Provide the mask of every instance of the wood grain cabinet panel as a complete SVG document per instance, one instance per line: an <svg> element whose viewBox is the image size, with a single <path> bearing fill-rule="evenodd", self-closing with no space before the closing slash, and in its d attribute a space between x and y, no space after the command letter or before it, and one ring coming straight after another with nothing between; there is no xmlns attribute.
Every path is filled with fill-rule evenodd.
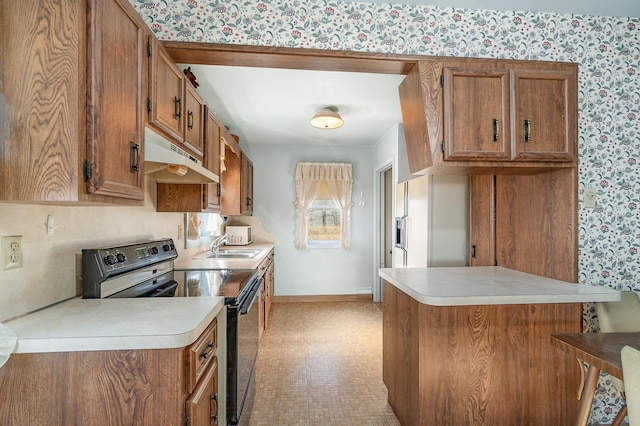
<svg viewBox="0 0 640 426"><path fill-rule="evenodd" d="M0 371L0 423L14 425L90 425L101 426L124 425L217 425L218 403L217 321L215 319L194 343L185 348L125 350L23 354L13 354Z"/></svg>
<svg viewBox="0 0 640 426"><path fill-rule="evenodd" d="M143 101L146 72L145 51L148 28L126 0L96 1L89 1L89 48L87 126L87 164L92 170L86 177L88 192L103 195L144 200L144 181L143 168L144 116Z"/></svg>
<svg viewBox="0 0 640 426"><path fill-rule="evenodd" d="M510 152L509 145L510 140L509 127L509 74L507 70L451 68L446 67L443 74L444 86L444 115L445 127L444 160L508 160Z"/></svg>
<svg viewBox="0 0 640 426"><path fill-rule="evenodd" d="M579 402L575 398L575 391L579 381L579 371L574 361L550 345L551 333L580 332L582 305L577 303L464 306L433 306L421 304L389 283L383 281L383 379L388 391L388 399L402 425L565 425L573 423Z"/></svg>
<svg viewBox="0 0 640 426"><path fill-rule="evenodd" d="M526 61L474 59L419 60L399 87L410 173L454 173L479 174L502 173L537 173L543 170L573 167L576 160L577 138L577 68L576 64Z"/></svg>
<svg viewBox="0 0 640 426"><path fill-rule="evenodd" d="M577 107L574 102L574 74L566 71L551 71L543 72L537 71L517 70L512 72L513 126L513 161L573 161L575 152L574 146L576 137L576 129L573 112Z"/></svg>
<svg viewBox="0 0 640 426"><path fill-rule="evenodd" d="M187 419L186 423L190 426L197 426L218 425L219 420L218 415L219 404L218 397L218 362L215 360L209 367L206 374L203 379L196 387L187 400L185 409Z"/></svg>
<svg viewBox="0 0 640 426"><path fill-rule="evenodd" d="M253 211L253 164L247 155L239 148L238 144L233 142L229 143L226 142L231 135L223 129L223 136L222 138L225 142L225 160L224 158L225 169L221 174L220 178L221 186L221 204L220 213L226 215L252 215Z"/></svg>
<svg viewBox="0 0 640 426"><path fill-rule="evenodd" d="M149 124L178 143L182 143L184 135L184 119L183 114L185 98L184 76L162 45L155 37L151 36L149 40L149 47L148 54L150 58L150 73L148 115Z"/></svg>
<svg viewBox="0 0 640 426"><path fill-rule="evenodd" d="M185 90L185 104L184 127L185 131L184 138L184 144L202 158L204 153L204 124L205 120L204 113L204 102L188 80L184 78Z"/></svg>
<svg viewBox="0 0 640 426"><path fill-rule="evenodd" d="M143 198L143 136L146 63L144 56L147 28L131 4L124 0L57 1L46 0L38 2L4 2L0 28L0 46L5 64L0 69L0 95L7 107L1 117L0 154L1 200L56 203L89 202L141 205Z"/></svg>

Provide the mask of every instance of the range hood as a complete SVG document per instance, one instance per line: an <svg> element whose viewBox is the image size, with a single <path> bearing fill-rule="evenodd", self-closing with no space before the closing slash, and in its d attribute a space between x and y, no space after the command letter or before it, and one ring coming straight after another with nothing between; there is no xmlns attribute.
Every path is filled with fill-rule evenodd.
<svg viewBox="0 0 640 426"><path fill-rule="evenodd" d="M156 181L160 183L199 184L219 182L219 177L203 166L201 161L195 158L184 150L173 144L161 135L149 128L145 126L145 141L144 150L145 174L152 174Z"/></svg>

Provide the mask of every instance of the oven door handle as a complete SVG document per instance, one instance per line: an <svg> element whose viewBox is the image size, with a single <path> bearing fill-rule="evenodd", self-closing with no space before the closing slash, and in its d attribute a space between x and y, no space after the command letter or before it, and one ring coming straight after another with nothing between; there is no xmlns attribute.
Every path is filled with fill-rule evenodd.
<svg viewBox="0 0 640 426"><path fill-rule="evenodd" d="M257 297L256 296L260 290L264 281L264 278L260 278L257 283L251 291L248 297L247 297L239 308L240 315L246 315L250 310Z"/></svg>
<svg viewBox="0 0 640 426"><path fill-rule="evenodd" d="M151 297L173 297L176 291L178 284L176 281L172 281L163 287L157 288L148 295Z"/></svg>

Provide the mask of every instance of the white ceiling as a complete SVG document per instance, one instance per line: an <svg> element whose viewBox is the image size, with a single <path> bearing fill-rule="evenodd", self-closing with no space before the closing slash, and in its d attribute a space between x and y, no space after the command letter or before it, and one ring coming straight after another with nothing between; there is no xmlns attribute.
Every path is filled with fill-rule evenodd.
<svg viewBox="0 0 640 426"><path fill-rule="evenodd" d="M189 65L199 84L198 92L211 106L221 121L243 140L252 143L302 144L310 143L373 144L396 123L402 122L397 87L405 76L397 75L333 72L198 65ZM316 129L308 123L314 114L327 106L336 106L345 123L342 127L334 130Z"/></svg>
<svg viewBox="0 0 640 426"><path fill-rule="evenodd" d="M236 67L191 65L191 69L200 85L198 91L232 132L248 143L312 144L373 144L401 119L397 87L404 76L392 75ZM610 16L640 17L640 0L518 0L395 0L394 3L491 10L516 10ZM345 121L344 127L333 130L319 130L310 126L309 121L314 113L327 106L336 106ZM372 0L373 3L389 3L383 0Z"/></svg>

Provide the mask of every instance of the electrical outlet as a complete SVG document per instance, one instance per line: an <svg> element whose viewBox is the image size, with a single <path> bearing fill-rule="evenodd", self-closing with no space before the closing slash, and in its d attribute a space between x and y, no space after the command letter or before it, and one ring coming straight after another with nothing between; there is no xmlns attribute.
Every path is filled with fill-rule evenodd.
<svg viewBox="0 0 640 426"><path fill-rule="evenodd" d="M183 237L184 228L183 225L178 225L178 240L181 240Z"/></svg>
<svg viewBox="0 0 640 426"><path fill-rule="evenodd" d="M595 208L597 204L597 189L595 188L585 188L584 191L584 195L583 200L585 209L586 208Z"/></svg>
<svg viewBox="0 0 640 426"><path fill-rule="evenodd" d="M21 240L22 236L3 236L1 239L1 252L2 266L3 270L22 268L23 264L23 257L22 244Z"/></svg>

